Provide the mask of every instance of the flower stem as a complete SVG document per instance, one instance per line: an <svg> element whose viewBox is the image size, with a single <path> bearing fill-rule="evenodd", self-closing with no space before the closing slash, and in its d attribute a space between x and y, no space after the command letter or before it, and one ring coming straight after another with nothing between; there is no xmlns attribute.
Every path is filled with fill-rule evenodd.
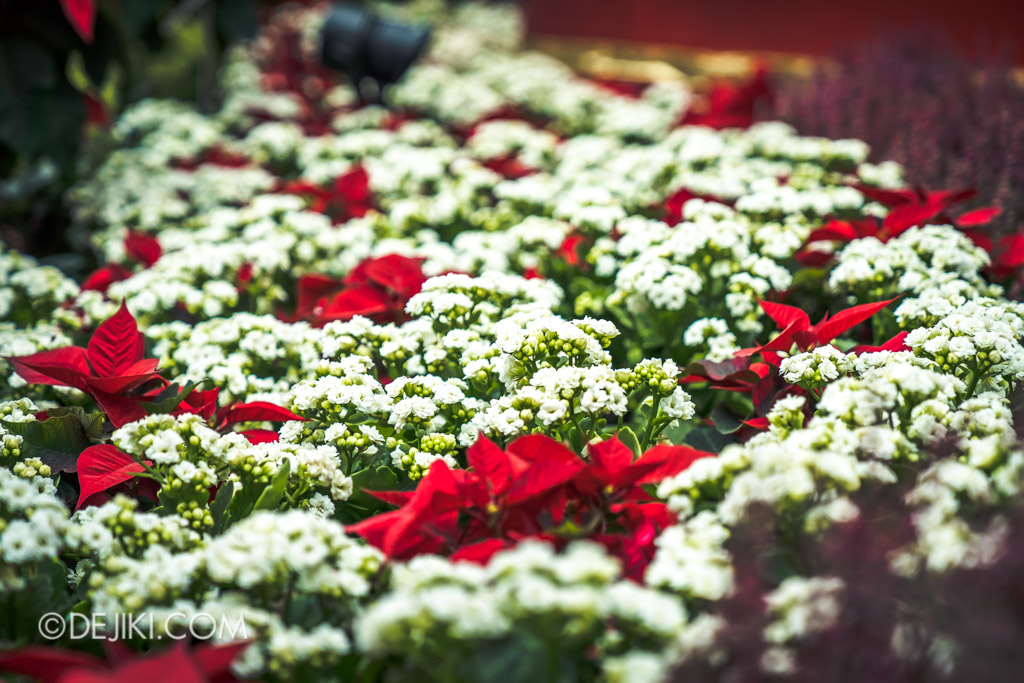
<svg viewBox="0 0 1024 683"><path fill-rule="evenodd" d="M650 442L654 435L654 428L662 396L655 396L652 404L651 413L646 426L644 436L641 442L641 452L645 452L650 447Z"/></svg>

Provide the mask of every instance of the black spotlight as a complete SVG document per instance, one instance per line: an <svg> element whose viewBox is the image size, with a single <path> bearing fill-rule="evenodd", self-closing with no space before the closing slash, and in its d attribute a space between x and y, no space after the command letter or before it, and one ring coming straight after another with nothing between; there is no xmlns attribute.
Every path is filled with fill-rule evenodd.
<svg viewBox="0 0 1024 683"><path fill-rule="evenodd" d="M358 6L341 4L333 7L322 30L322 61L325 66L343 71L350 76L363 101L379 101L385 86L397 82L426 49L430 35L429 27L407 25L385 20Z"/></svg>

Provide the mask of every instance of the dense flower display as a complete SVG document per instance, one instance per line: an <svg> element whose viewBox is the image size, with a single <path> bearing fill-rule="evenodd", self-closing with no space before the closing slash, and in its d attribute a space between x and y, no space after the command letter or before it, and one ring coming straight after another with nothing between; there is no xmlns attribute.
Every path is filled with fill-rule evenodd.
<svg viewBox="0 0 1024 683"><path fill-rule="evenodd" d="M1019 589L998 593L1018 564L1024 458L1017 435L1024 370L1024 305L1007 297L1024 248L985 233L994 209L958 210L970 189L908 189L896 163L869 164L862 141L803 137L781 123L746 124L729 99L670 81L625 94L579 77L551 57L521 49L519 16L510 6L411 4L391 11L440 17L430 55L388 93L389 107L367 105L316 63L316 36L325 7L285 7L274 14L256 42L238 46L222 75L223 105L207 115L176 102L144 101L130 108L109 130L111 153L68 196L77 222L88 228L103 265L80 285L6 246L0 254L0 556L0 669L50 680L107 676L126 681L164 668L194 680L520 681L827 680L835 669L882 667L898 680L998 680L962 617L972 605L1002 605L986 647L1010 646L1021 632ZM147 615L163 626L155 635L100 644L39 631L47 614ZM198 615L242 624L244 634L169 647L157 640ZM957 582L985 580L991 588L958 595ZM947 613L921 597L928 590L946 598Z"/></svg>

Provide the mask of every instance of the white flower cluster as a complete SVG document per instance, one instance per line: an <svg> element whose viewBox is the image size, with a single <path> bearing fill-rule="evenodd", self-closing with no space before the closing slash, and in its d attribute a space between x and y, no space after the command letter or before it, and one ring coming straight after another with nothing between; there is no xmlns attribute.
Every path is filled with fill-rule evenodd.
<svg viewBox="0 0 1024 683"><path fill-rule="evenodd" d="M887 242L871 237L853 240L837 254L837 264L829 274L828 286L831 290L853 296L862 301L877 301L905 293L923 296L930 290L951 291L951 287L966 297L998 293L999 289L985 282L980 273L990 262L985 251L971 242L963 233L950 226L929 225L910 229ZM911 308L911 299L901 305Z"/></svg>
<svg viewBox="0 0 1024 683"><path fill-rule="evenodd" d="M720 318L703 318L695 321L684 331L683 342L686 346L704 353L705 358L711 361L723 361L732 358L735 352L739 350L736 337L729 329L726 321Z"/></svg>
<svg viewBox="0 0 1024 683"><path fill-rule="evenodd" d="M559 554L544 542L524 541L514 549L498 553L485 568L463 563L454 565L437 557L425 556L394 566L389 593L375 602L356 620L355 631L358 647L372 655L402 657L412 667L435 667L434 655L408 647L409 640L434 643L441 658L437 666L451 665L463 648L517 633L547 641L553 649L576 648L575 640L617 654L645 652L656 656L682 632L688 620L683 605L674 598L621 579L619 563L606 555L598 545L578 541ZM614 627L616 637L608 639Z"/></svg>
<svg viewBox="0 0 1024 683"><path fill-rule="evenodd" d="M236 628L237 633L224 632L219 638L247 637L256 639L239 663L239 669L255 674L270 671L285 676L296 667L335 665L351 648L344 626L355 612L357 602L367 597L383 559L379 552L349 538L337 522L317 518L301 511L283 513L257 512L206 544L184 549L166 543L150 545L133 557L121 556L105 561L103 573L92 573L89 595L94 605L110 614L153 614L153 623L173 627L198 614L207 614ZM293 624L289 604L316 600L328 611L324 622L314 627Z"/></svg>
<svg viewBox="0 0 1024 683"><path fill-rule="evenodd" d="M934 464L919 477L917 484L906 497L907 502L914 507L913 522L917 534L914 543L891 558L895 571L902 574L911 574L923 568L933 572L941 572L960 567L966 568L983 566L993 562L1003 553L1008 530L1005 520L998 516L983 525L970 522L970 517L999 499L1019 493L1024 454L1017 450L1010 462L992 479L982 470L954 460L944 460Z"/></svg>
<svg viewBox="0 0 1024 683"><path fill-rule="evenodd" d="M286 478L280 486L293 506L311 509L323 517L334 513L334 501L346 501L353 492L353 483L335 449L327 446L299 445L282 442L252 444L239 433L221 435L212 429L197 415L187 414L181 416L153 415L114 431L112 440L119 448L147 465L162 485L161 502L191 522L193 529L207 531L215 524L209 505L209 491L215 484L230 485L234 491L250 499L249 505L256 503L259 494L270 486L279 475Z"/></svg>
<svg viewBox="0 0 1024 683"><path fill-rule="evenodd" d="M607 303L611 305L623 304L636 315L652 309L673 313L672 324L678 324L679 315L695 309L710 314L726 325L711 324L725 329L712 336L718 337L735 332L749 335L762 329L757 301L773 290L783 290L791 286L792 276L787 268L759 252L753 241L754 227L744 218L723 207L729 216L715 219L699 217L670 228L662 223L634 217L619 221L616 228L622 235L614 244L615 252L604 255L596 248L598 270L615 273L615 288ZM687 327L697 324L702 319L691 314L681 319ZM730 340L726 337L717 343L726 346ZM704 343L706 338L694 338L696 344ZM697 337L699 326L691 336Z"/></svg>
<svg viewBox="0 0 1024 683"><path fill-rule="evenodd" d="M0 593L9 594L23 589L34 572L29 567L55 562L66 541L65 534L68 527L66 510L62 502L55 496L56 488L52 480L43 476L22 477L0 466Z"/></svg>
<svg viewBox="0 0 1024 683"><path fill-rule="evenodd" d="M68 194L74 219L107 264L130 264L125 237L137 230L158 239L163 255L102 292L80 288L55 270L0 245L0 359L78 344L125 300L168 379L216 385L221 404L269 400L304 417L281 424L276 442L266 432L222 433L198 415L153 415L88 439L111 442L143 469L111 499L68 516L38 443L43 409L94 410L86 395L27 383L0 363L0 592L39 596L30 581L63 575L91 611L242 617L255 636L236 673L273 680L317 680L380 667L380 678L478 679L480 659L537 658L570 678L658 681L690 657L718 663L726 624L718 609L746 584L732 552L745 524L769 520L784 551L869 514L863 495L895 490L913 525L913 540L887 557L893 571L906 576L988 566L1001 558L1013 522L1004 511L1024 489L1024 458L1014 424L1014 403L1024 378L1024 306L984 279L989 256L953 226L914 227L893 238L806 245L812 232L830 219L885 218L887 210L854 187L903 188L902 169L891 162L869 165L864 142L801 136L783 123L760 123L741 131L679 125L693 97L684 82L658 83L630 98L593 83L549 56L521 50L519 14L513 7L454 3L437 26L430 54L387 94L397 109L359 105L354 88L299 67L300 91L279 90L281 49L313 63L325 7L284 6L257 40L233 50L222 76L224 106L207 116L183 104L148 100L128 108L111 131L112 153ZM527 538L478 565L431 554L393 563L338 524L373 514L365 492L387 477L398 502L437 461L466 468L466 449L482 434L504 446L522 434L546 434L577 450L618 431L628 447L729 442L660 483L644 504L638 484L594 521L569 509L555 529L541 511L538 525L562 550ZM899 305L871 320L875 345L902 328L909 351L854 353L855 333L783 359L777 371L790 386L768 406L759 391L779 379L773 366L730 360L770 338L760 301L784 292L812 314L903 295ZM764 675L788 675L807 640L837 624L845 586L833 576L803 576L795 566L765 592ZM324 297L343 291L367 260L391 255L413 258L426 281L399 310L402 284L373 281L394 303L389 324L360 317L327 323L291 322L303 276L326 276ZM757 383L751 397L688 384L719 363L729 390ZM641 583L627 581L611 551L649 561ZM806 246L836 257L820 270L799 267ZM619 536L637 507L650 514L628 539ZM436 14L439 4L426 0L389 12ZM573 539L590 533L609 547Z"/></svg>
<svg viewBox="0 0 1024 683"><path fill-rule="evenodd" d="M908 334L906 342L918 356L934 361L938 368L963 380L969 386L969 393L976 391L997 391L1008 394L1024 377L1024 346L1020 345L1024 333L1024 305L1016 302L1006 302L985 298L968 300L930 327L918 327Z"/></svg>
<svg viewBox="0 0 1024 683"><path fill-rule="evenodd" d="M33 327L28 329L18 326L14 323L0 323L0 400L13 399L28 396L38 399L52 398L56 392L61 392L62 388L49 388L29 385L21 376L14 372L13 368L6 358L33 354L38 352L70 345L70 340L61 329L49 323L41 321Z"/></svg>
<svg viewBox="0 0 1024 683"><path fill-rule="evenodd" d="M203 537L191 528L189 520L175 514L163 515L153 512L139 511L139 502L120 493L102 505L82 508L73 515L67 537L68 548L77 555L81 556L87 565L96 565L103 571L90 580L97 587L103 583L103 572L116 572L122 557L138 558L151 547L159 546L174 553L193 549L203 544Z"/></svg>
<svg viewBox="0 0 1024 683"><path fill-rule="evenodd" d="M843 376L850 374L854 369L854 362L849 354L844 354L831 345L825 345L805 353L799 353L784 359L781 363L779 370L787 382L798 385L806 389L819 388Z"/></svg>
<svg viewBox="0 0 1024 683"><path fill-rule="evenodd" d="M764 629L764 641L771 644L762 657L762 667L768 673L779 675L792 674L796 670L793 652L785 646L833 627L839 620L841 612L839 598L845 586L842 580L835 577L790 577L783 581L778 588L765 597L771 621Z"/></svg>
<svg viewBox="0 0 1024 683"><path fill-rule="evenodd" d="M55 267L41 265L33 258L8 248L0 241L0 324L13 323L26 328L35 326L37 322L48 323L61 304L75 297L79 291L77 284Z"/></svg>
<svg viewBox="0 0 1024 683"><path fill-rule="evenodd" d="M258 316L239 312L229 317L217 318L191 326L184 323L170 323L149 327L147 337L156 340L154 355L168 361L167 372L181 380L199 382L208 380L221 389L218 399L221 403L263 401L281 404L294 383L310 376L321 357L320 341L323 334L304 323L285 323L270 315Z"/></svg>

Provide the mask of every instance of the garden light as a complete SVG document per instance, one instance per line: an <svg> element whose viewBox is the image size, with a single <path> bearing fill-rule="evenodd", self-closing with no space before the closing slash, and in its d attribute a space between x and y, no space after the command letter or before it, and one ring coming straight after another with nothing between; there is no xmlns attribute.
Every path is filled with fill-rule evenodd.
<svg viewBox="0 0 1024 683"><path fill-rule="evenodd" d="M322 61L324 65L344 72L349 75L363 100L377 100L386 85L397 82L426 49L430 35L429 27L409 25L385 20L365 9L354 5L341 4L333 7L322 30Z"/></svg>

